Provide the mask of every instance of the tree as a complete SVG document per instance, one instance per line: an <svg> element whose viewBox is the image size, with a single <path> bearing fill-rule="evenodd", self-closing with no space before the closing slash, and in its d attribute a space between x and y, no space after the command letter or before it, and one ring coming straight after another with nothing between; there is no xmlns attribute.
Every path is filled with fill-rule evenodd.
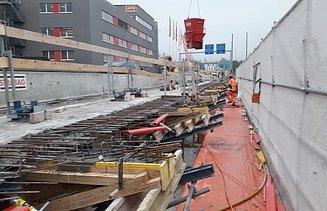
<svg viewBox="0 0 327 211"><path fill-rule="evenodd" d="M240 61L234 60L233 63L233 73L236 73L236 70L240 65L243 61L242 60Z"/></svg>

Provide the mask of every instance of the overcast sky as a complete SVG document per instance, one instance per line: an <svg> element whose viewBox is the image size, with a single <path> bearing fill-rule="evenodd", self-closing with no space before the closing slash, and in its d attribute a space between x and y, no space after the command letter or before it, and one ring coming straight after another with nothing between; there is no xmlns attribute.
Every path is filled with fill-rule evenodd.
<svg viewBox="0 0 327 211"><path fill-rule="evenodd" d="M245 58L245 33L249 32L249 52L251 52L270 31L274 21L278 21L292 6L297 0L198 0L199 2L201 17L206 20L205 25L207 35L205 37L204 44L225 43L230 49L231 38L231 34L234 33L234 59L241 60ZM168 36L169 24L169 14L178 24L178 29L184 28L183 24L183 20L187 18L190 4L190 0L108 0L113 4L137 4L150 14L158 23L159 29L159 53L173 54L176 59L177 55L177 43L173 49L172 40L169 49L169 40ZM197 0L193 0L190 17L199 17L197 5ZM214 61L223 57L229 58L229 54L221 56L197 56L198 59L204 59Z"/></svg>

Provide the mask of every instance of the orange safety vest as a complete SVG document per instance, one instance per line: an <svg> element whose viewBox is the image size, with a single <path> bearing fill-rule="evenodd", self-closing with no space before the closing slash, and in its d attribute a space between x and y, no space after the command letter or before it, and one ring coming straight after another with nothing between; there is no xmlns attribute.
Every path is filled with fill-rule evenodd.
<svg viewBox="0 0 327 211"><path fill-rule="evenodd" d="M231 91L236 92L237 90L237 86L238 84L236 79L232 78L231 78L228 83L229 83L229 84L231 87Z"/></svg>

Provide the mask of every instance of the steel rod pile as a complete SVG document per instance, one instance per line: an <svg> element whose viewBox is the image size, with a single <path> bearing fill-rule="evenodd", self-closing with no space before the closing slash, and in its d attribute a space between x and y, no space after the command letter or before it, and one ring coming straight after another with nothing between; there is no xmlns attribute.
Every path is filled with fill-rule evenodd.
<svg viewBox="0 0 327 211"><path fill-rule="evenodd" d="M82 201L80 206L70 202L90 195L103 193L103 190L113 192L109 195L114 198L128 195L153 188L160 188L165 190L174 176L174 165L181 167L180 154L174 154L183 148L183 140L191 134L210 129L222 124L216 122L212 123L208 107L194 108L182 107L182 97L174 97L170 96L112 113L81 121L61 127L51 129L35 134L30 134L22 138L0 146L0 200L3 201L19 197L23 197L39 207L50 201L50 210L62 205L62 209L76 209L102 202L108 200L107 194L90 201ZM52 194L46 192L53 189Z"/></svg>

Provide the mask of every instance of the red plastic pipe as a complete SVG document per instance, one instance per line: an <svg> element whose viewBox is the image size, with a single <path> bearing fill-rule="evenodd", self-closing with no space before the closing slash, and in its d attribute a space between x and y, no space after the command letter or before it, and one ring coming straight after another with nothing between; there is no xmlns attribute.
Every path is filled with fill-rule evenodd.
<svg viewBox="0 0 327 211"><path fill-rule="evenodd" d="M122 131L122 133L128 134L131 135L137 135L151 133L158 131L162 131L167 129L166 128L162 126L157 126L159 127L151 127L136 129Z"/></svg>
<svg viewBox="0 0 327 211"><path fill-rule="evenodd" d="M164 114L162 115L155 120L150 123L150 126L155 126L159 125L162 121L168 117L168 114Z"/></svg>
<svg viewBox="0 0 327 211"><path fill-rule="evenodd" d="M266 209L270 211L277 211L277 203L275 189L275 185L272 180L272 178L270 175L267 179L266 186Z"/></svg>

